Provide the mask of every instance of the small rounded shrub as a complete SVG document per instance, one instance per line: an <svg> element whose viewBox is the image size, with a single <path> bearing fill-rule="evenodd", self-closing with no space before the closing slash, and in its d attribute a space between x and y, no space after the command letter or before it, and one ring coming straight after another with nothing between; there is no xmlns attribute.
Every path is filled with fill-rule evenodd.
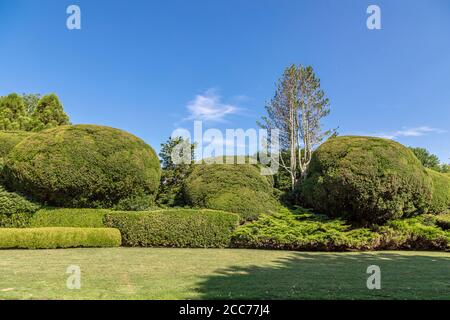
<svg viewBox="0 0 450 320"><path fill-rule="evenodd" d="M35 199L51 205L69 207L84 207L130 209L141 209L152 204L158 188L160 176L160 166L158 158L153 149L140 139L126 132L108 127L92 125L76 125L72 126L63 126L36 133L25 139L10 152L6 159L3 174L6 185L13 190L19 191Z"/></svg>
<svg viewBox="0 0 450 320"><path fill-rule="evenodd" d="M391 140L369 137L344 136L330 139L319 147L314 153L306 178L298 188L298 196L301 202L306 206L314 209L318 212L335 217L341 217L353 222L364 225L384 223L388 220L427 212L430 204L432 192L432 181L419 161L409 149L398 143Z"/></svg>
<svg viewBox="0 0 450 320"><path fill-rule="evenodd" d="M192 206L238 213L243 220L253 220L263 213L269 214L277 210L279 205L274 196L273 188L270 180L265 176L261 175L260 169L257 165L243 164L196 164L186 181L184 191L187 202Z"/></svg>
<svg viewBox="0 0 450 320"><path fill-rule="evenodd" d="M427 169L427 172L432 179L433 183L433 188L432 199L430 207L430 213L438 214L442 213L446 213L450 208L450 176L440 173L430 169Z"/></svg>

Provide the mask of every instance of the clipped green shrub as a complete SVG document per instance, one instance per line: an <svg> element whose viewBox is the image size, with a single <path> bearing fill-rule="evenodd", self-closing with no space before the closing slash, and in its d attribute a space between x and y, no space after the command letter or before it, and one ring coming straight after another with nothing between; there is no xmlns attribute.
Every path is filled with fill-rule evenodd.
<svg viewBox="0 0 450 320"><path fill-rule="evenodd" d="M16 213L9 215L4 214L0 214L0 228L26 228L30 226L30 221L33 215L33 213L25 212L21 213Z"/></svg>
<svg viewBox="0 0 450 320"><path fill-rule="evenodd" d="M123 246L162 247L225 247L229 245L232 232L238 224L239 218L237 215L225 212L209 210L175 209L143 212L112 212L106 215L105 220L105 225L114 228L118 228L122 234L122 242Z"/></svg>
<svg viewBox="0 0 450 320"><path fill-rule="evenodd" d="M3 158L8 155L13 148L23 140L28 137L32 135L34 133L22 131L0 131L0 158Z"/></svg>
<svg viewBox="0 0 450 320"><path fill-rule="evenodd" d="M432 199L430 208L430 212L436 214L445 213L449 211L450 207L450 176L440 173L430 169L426 169L433 182L433 188Z"/></svg>
<svg viewBox="0 0 450 320"><path fill-rule="evenodd" d="M40 209L40 205L32 202L27 199L21 195L16 193L7 191L4 187L0 186L0 228L17 228L26 227L29 225L29 221L33 213Z"/></svg>
<svg viewBox="0 0 450 320"><path fill-rule="evenodd" d="M427 212L430 204L432 192L432 181L419 161L409 149L398 143L391 140L369 137L344 136L330 139L319 147L314 153L306 178L301 184L298 190L298 196L300 201L304 206L312 208L321 213L328 214L333 217L341 217L362 225L381 224L390 219L396 219Z"/></svg>
<svg viewBox="0 0 450 320"><path fill-rule="evenodd" d="M265 176L261 175L260 169L257 165L243 164L196 164L186 181L184 191L186 200L191 206L238 213L243 220L253 220L263 213L269 214L276 211L279 207L278 201L274 198L274 190L270 180Z"/></svg>
<svg viewBox="0 0 450 320"><path fill-rule="evenodd" d="M22 192L50 205L65 207L115 208L126 210L138 210L152 205L157 191L160 175L160 167L158 158L153 149L140 139L126 132L114 128L91 125L76 125L74 126L63 126L36 133L25 139L11 151L7 158L3 172L5 182L11 189Z"/></svg>
<svg viewBox="0 0 450 320"><path fill-rule="evenodd" d="M5 249L46 249L65 248L88 247L115 247L120 246L121 240L121 236L119 230L110 228L37 228L15 229L4 228L0 230L0 248Z"/></svg>
<svg viewBox="0 0 450 320"><path fill-rule="evenodd" d="M106 214L111 211L104 209L70 209L47 208L37 211L30 220L30 227L67 227L90 228L104 228L103 220Z"/></svg>

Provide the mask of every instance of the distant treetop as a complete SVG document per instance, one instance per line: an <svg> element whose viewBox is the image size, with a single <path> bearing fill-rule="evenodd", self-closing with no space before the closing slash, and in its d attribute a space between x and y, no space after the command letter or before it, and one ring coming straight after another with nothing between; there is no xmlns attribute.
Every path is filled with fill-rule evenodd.
<svg viewBox="0 0 450 320"><path fill-rule="evenodd" d="M0 131L38 131L49 128L70 124L68 115L66 114L58 97L54 94L43 95L42 97L38 94L24 94L20 95L16 93L12 93L6 96L0 96Z"/></svg>

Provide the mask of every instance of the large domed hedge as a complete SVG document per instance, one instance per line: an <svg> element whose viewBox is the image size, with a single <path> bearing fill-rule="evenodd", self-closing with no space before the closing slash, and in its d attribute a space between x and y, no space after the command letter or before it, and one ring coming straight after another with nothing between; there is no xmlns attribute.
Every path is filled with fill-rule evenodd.
<svg viewBox="0 0 450 320"><path fill-rule="evenodd" d="M307 179L301 183L299 196L303 205L310 207L321 213L336 217L342 217L361 224L382 223L390 219L426 212L429 208L432 192L432 181L419 161L409 149L394 141L380 138L343 136L330 139L315 151L309 169Z"/></svg>
<svg viewBox="0 0 450 320"><path fill-rule="evenodd" d="M122 209L142 209L152 204L158 187L160 176L160 168L159 161L153 149L140 139L126 132L109 127L90 125L76 125L72 126L62 126L37 133L25 139L12 150L7 157L3 173L5 182L9 188L19 191L35 199L52 205L70 207L116 207Z"/></svg>
<svg viewBox="0 0 450 320"><path fill-rule="evenodd" d="M187 202L192 206L226 211L240 214L241 218L247 220L252 220L258 217L259 214L264 213L270 214L278 208L278 203L273 194L274 190L270 179L260 174L260 169L257 165L243 164L196 164L186 181L185 188L185 194Z"/></svg>
<svg viewBox="0 0 450 320"><path fill-rule="evenodd" d="M32 135L34 133L22 131L0 131L0 158L2 158L9 154L10 151L19 143L26 138Z"/></svg>
<svg viewBox="0 0 450 320"><path fill-rule="evenodd" d="M443 174L430 169L426 169L428 173L432 179L433 183L433 190L430 211L435 214L445 213L450 210L450 175Z"/></svg>

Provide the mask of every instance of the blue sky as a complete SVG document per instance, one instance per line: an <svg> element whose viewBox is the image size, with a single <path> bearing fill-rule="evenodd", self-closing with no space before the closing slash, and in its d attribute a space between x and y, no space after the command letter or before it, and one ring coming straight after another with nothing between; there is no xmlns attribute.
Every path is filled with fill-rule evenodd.
<svg viewBox="0 0 450 320"><path fill-rule="evenodd" d="M0 96L12 92L43 93L55 92L59 95L73 123L95 123L124 129L144 139L156 149L178 125L192 130L192 119L199 118L206 120L206 126L220 128L255 128L255 122L264 112L264 105L273 95L276 81L285 67L293 63L313 66L331 103L331 113L324 125L330 128L339 127L339 134L379 135L392 138L407 145L426 147L448 163L450 154L450 0L415 1L315 0L302 1L268 0L227 0L131 1L0 0ZM382 30L368 30L366 26L366 9L371 3L381 7ZM81 7L82 30L66 29L66 9L71 3Z"/></svg>

